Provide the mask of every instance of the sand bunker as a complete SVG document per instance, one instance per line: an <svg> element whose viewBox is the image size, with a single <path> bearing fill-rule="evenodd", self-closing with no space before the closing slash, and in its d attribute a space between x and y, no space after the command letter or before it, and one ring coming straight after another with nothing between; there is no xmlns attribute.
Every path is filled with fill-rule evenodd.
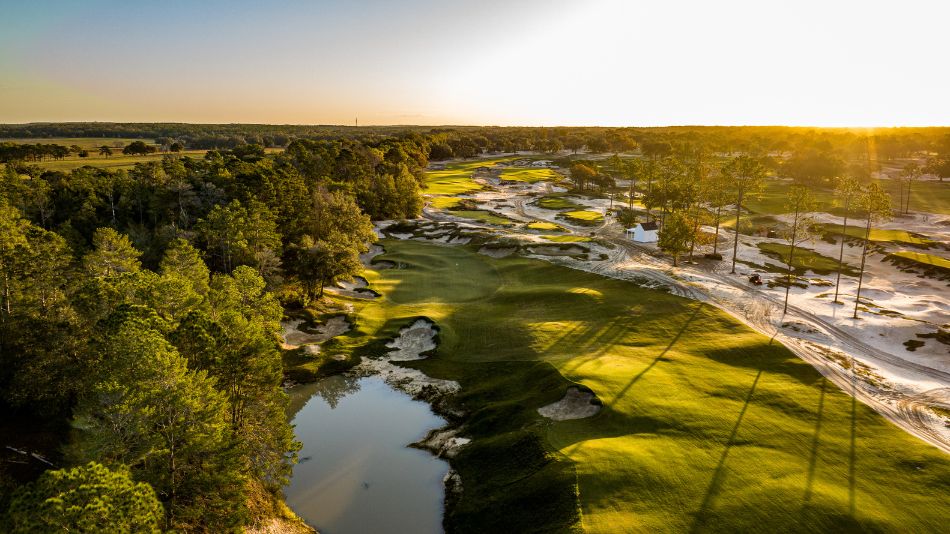
<svg viewBox="0 0 950 534"><path fill-rule="evenodd" d="M287 350L291 350L303 347L309 354L318 354L320 349L319 344L348 331L351 325L347 321L345 316L341 315L331 318L315 328L316 332L307 332L300 330L300 326L305 320L299 319L281 322L284 340L281 347Z"/></svg>
<svg viewBox="0 0 950 534"><path fill-rule="evenodd" d="M381 295L373 290L367 288L368 282L364 277L356 276L353 281L340 281L336 282L336 287L329 287L325 289L329 292L351 298L364 299L373 299L377 298Z"/></svg>
<svg viewBox="0 0 950 534"><path fill-rule="evenodd" d="M360 260L364 267L371 268L373 267L372 260L377 256L384 253L385 249L381 246L376 244L372 244L366 253L360 254Z"/></svg>
<svg viewBox="0 0 950 534"><path fill-rule="evenodd" d="M411 361L425 358L420 354L437 348L434 339L436 332L433 323L425 319L418 319L411 325L401 330L397 338L386 344L387 347L396 349L387 354L390 361Z"/></svg>
<svg viewBox="0 0 950 534"><path fill-rule="evenodd" d="M592 416L600 411L602 405L592 403L596 398L594 394L590 392L580 390L579 388L572 386L567 391L565 395L561 400L538 409L538 413L543 416L556 421L570 420L584 418Z"/></svg>

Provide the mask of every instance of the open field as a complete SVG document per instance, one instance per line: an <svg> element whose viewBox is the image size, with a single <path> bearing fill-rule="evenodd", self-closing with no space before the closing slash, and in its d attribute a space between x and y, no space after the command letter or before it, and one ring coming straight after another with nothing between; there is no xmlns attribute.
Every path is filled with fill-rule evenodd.
<svg viewBox="0 0 950 534"><path fill-rule="evenodd" d="M432 358L406 364L433 377L457 380L462 388L456 401L468 415L462 433L475 439L453 461L465 488L447 523L463 531L565 530L575 523L592 532L639 531L836 531L851 530L940 531L950 510L950 458L909 435L835 387L789 351L710 306L624 282L523 258L493 259L464 248L385 239L386 255L380 256L401 268L367 272L367 280L384 296L374 301L356 302L357 328L340 341L368 353L419 315L431 318L439 328L439 345ZM542 419L535 410L560 398L572 381L592 390L605 406L591 418L557 422Z"/></svg>
<svg viewBox="0 0 950 534"><path fill-rule="evenodd" d="M950 181L941 182L937 181L918 181L911 187L910 204L910 211L950 215ZM790 181L767 180L765 187L758 195L752 196L743 202L744 206L755 213L764 214L779 214L788 212L787 201L787 194ZM812 186L812 192L817 204L817 211L832 211L834 207L834 187ZM901 186L897 180L877 180L892 197L893 206L896 211Z"/></svg>

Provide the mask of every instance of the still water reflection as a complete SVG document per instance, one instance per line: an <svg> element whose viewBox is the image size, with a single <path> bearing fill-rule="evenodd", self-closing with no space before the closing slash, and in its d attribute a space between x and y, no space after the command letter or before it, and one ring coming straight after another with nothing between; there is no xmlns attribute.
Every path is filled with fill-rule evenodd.
<svg viewBox="0 0 950 534"><path fill-rule="evenodd" d="M445 421L433 414L428 405L393 389L377 377L358 378L345 376L335 376L291 390L291 414L297 438L304 445L290 484L286 489L287 502L296 513L324 534L373 533L440 533L443 508L443 478L448 470L448 464L423 451L406 447L409 443L417 441L431 429L443 425Z"/></svg>

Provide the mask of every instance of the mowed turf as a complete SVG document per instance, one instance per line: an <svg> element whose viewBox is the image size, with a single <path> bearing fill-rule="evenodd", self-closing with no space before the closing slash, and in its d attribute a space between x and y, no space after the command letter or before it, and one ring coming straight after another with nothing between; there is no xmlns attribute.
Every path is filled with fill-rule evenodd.
<svg viewBox="0 0 950 534"><path fill-rule="evenodd" d="M492 259L465 248L386 239L384 258L401 268L366 273L381 299L356 303L357 327L348 337L353 344L380 343L418 316L427 316L439 324L439 347L429 359L406 364L436 377L457 380L463 387L457 399L467 414L465 434L475 439L452 462L462 477L464 490L446 522L458 531L563 531L578 524L590 532L717 531L797 532L871 530L913 532L942 531L950 510L950 457L907 434L838 389L792 353L712 307L628 283L523 258ZM540 417L535 409L561 397L572 381L592 389L605 405L596 417L553 423Z"/></svg>
<svg viewBox="0 0 950 534"><path fill-rule="evenodd" d="M533 183L543 181L557 181L563 177L549 168L516 168L506 168L501 172L500 179L502 180L517 181L529 183Z"/></svg>
<svg viewBox="0 0 950 534"><path fill-rule="evenodd" d="M507 156L507 158L485 159L446 163L443 169L426 171L424 181L425 188L424 192L433 195L456 195L468 193L482 189L483 186L473 181L472 177L474 170L480 167L492 167L498 162L513 159Z"/></svg>

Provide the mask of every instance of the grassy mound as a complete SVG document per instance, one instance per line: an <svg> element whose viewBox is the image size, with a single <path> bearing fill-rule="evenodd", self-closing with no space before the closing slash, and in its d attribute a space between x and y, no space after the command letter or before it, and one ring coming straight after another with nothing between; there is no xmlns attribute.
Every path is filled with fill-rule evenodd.
<svg viewBox="0 0 950 534"><path fill-rule="evenodd" d="M445 523L448 530L472 532L562 532L581 528L593 532L715 530L720 531L941 531L950 508L950 457L900 430L823 379L821 375L782 346L754 332L713 307L628 283L520 257L493 259L463 247L442 247L419 242L386 240L386 259L404 268L381 271L370 280L382 298L354 303L360 321L344 343L366 342L391 334L412 317L427 316L440 326L440 345L430 359L406 363L434 377L457 380L463 387L455 402L466 415L457 421L474 441L450 462L462 477L463 492L450 497ZM592 418L555 422L542 419L536 409L560 399L574 382L592 389L605 407Z"/></svg>
<svg viewBox="0 0 950 534"><path fill-rule="evenodd" d="M603 214L588 210L576 210L563 212L558 216L564 218L575 224L590 225L602 222L604 217Z"/></svg>
<svg viewBox="0 0 950 534"><path fill-rule="evenodd" d="M494 212L483 210L449 210L448 213L454 216L475 220L483 223L501 226L513 226L515 222Z"/></svg>
<svg viewBox="0 0 950 534"><path fill-rule="evenodd" d="M561 195L548 195L538 199L536 203L539 207L554 210L559 210L580 209L585 207L568 199Z"/></svg>

